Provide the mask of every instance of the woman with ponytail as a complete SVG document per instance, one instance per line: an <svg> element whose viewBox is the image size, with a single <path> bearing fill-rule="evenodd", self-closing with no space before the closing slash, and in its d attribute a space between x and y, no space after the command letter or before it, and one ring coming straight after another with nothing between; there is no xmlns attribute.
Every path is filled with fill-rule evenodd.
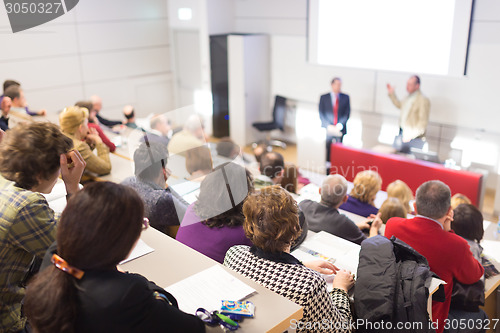
<svg viewBox="0 0 500 333"><path fill-rule="evenodd" d="M137 242L143 229L147 226L147 220L143 219L144 210L143 203L134 190L125 186L107 182L91 183L71 198L59 221L57 231L57 253L51 256L52 264L36 276L28 286L25 299L24 309L31 327L38 333L107 332L204 332L204 324L199 318L179 311L175 298L164 290L140 275L120 272L117 268L118 263L126 258Z"/></svg>

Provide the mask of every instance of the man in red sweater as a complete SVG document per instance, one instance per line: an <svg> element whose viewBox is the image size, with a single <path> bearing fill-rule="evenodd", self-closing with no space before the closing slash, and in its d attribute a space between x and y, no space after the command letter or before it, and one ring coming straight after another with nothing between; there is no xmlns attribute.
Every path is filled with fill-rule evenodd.
<svg viewBox="0 0 500 333"><path fill-rule="evenodd" d="M473 256L468 243L462 238L450 231L450 225L453 218L453 211L450 206L451 194L449 187L441 181L434 180L423 183L417 190L416 194L415 211L418 215L414 219L392 218L386 223L385 236L389 238L394 235L412 247L427 259L431 270L447 283L444 287L445 295L445 302L432 302L432 321L438 325L437 333L443 332L449 310L453 285L453 279L465 284L472 284L479 280L484 273L484 268Z"/></svg>

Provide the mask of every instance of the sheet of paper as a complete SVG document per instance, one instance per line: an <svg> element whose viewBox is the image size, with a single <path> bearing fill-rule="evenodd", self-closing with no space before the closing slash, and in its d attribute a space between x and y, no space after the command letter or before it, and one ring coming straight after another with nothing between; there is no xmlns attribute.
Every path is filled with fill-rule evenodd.
<svg viewBox="0 0 500 333"><path fill-rule="evenodd" d="M183 195L183 199L190 204L191 204L197 201L200 191L199 189L196 190L190 193Z"/></svg>
<svg viewBox="0 0 500 333"><path fill-rule="evenodd" d="M154 251L154 249L149 246L141 239L139 239L139 240L134 248L128 257L119 264L123 264L127 262L135 259L150 253Z"/></svg>
<svg viewBox="0 0 500 333"><path fill-rule="evenodd" d="M296 200L298 204L302 201L307 199L310 200L318 202L320 201L321 197L319 193L319 189L318 185L312 183L308 183L310 184L304 186L299 192L299 196Z"/></svg>
<svg viewBox="0 0 500 333"><path fill-rule="evenodd" d="M489 257L497 261L498 262L500 262L500 241L496 241L486 240L483 239L480 244L483 248L483 253Z"/></svg>
<svg viewBox="0 0 500 333"><path fill-rule="evenodd" d="M485 230L490 226L492 222L485 220L483 220L483 230Z"/></svg>
<svg viewBox="0 0 500 333"><path fill-rule="evenodd" d="M340 269L344 269L353 273L356 274L359 261L360 246L354 243L345 240L341 238L322 231L308 238L299 248L292 252L295 257L303 262L317 260L328 260ZM323 275L323 276L327 282L327 287L330 292L333 288L332 283L334 275Z"/></svg>
<svg viewBox="0 0 500 333"><path fill-rule="evenodd" d="M54 200L48 201L49 207L57 213L62 213L62 212L65 208L67 204L67 200L65 196L59 198Z"/></svg>
<svg viewBox="0 0 500 333"><path fill-rule="evenodd" d="M194 314L198 308L202 307L209 311L219 310L221 305L221 300L242 300L248 296L256 292L253 288L244 283L218 265L214 266L193 275L170 286L165 289L175 297L181 310L188 313Z"/></svg>
<svg viewBox="0 0 500 333"><path fill-rule="evenodd" d="M66 196L66 190L65 183L62 181L58 180L56 184L54 186L51 192L47 194L43 194L48 202L53 201Z"/></svg>
<svg viewBox="0 0 500 333"><path fill-rule="evenodd" d="M431 283L428 289L429 291L429 295L427 303L427 310L430 318L432 321L432 295L437 291L439 286L442 284L446 284L446 282L440 279L434 278L432 278Z"/></svg>
<svg viewBox="0 0 500 333"><path fill-rule="evenodd" d="M200 182L185 181L184 182L176 184L171 186L179 195L184 196L194 191L198 190L200 186Z"/></svg>

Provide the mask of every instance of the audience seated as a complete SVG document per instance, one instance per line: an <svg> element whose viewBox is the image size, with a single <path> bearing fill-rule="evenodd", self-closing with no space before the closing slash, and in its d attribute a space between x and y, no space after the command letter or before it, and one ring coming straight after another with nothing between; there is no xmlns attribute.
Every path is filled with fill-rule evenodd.
<svg viewBox="0 0 500 333"><path fill-rule="evenodd" d="M256 189L272 185L280 184L284 174L284 161L283 156L279 153L270 151L272 152L266 152L261 156L260 163L260 167L259 167L261 174L254 179L254 185Z"/></svg>
<svg viewBox="0 0 500 333"><path fill-rule="evenodd" d="M86 108L89 112L88 121L88 125L89 129L94 128L105 145L109 148L110 152L115 152L116 148L115 144L107 137L100 126L99 127L98 121L96 117L96 112L93 108L93 103L90 101L80 101L76 103L75 102L75 106Z"/></svg>
<svg viewBox="0 0 500 333"><path fill-rule="evenodd" d="M135 122L135 112L134 107L130 105L126 105L123 109L123 114L125 118L125 120L124 124L128 127L133 129L137 129L138 127L136 123Z"/></svg>
<svg viewBox="0 0 500 333"><path fill-rule="evenodd" d="M290 163L285 163L283 176L280 182L280 185L289 192L292 193L297 194L298 192L298 172L297 168L294 164Z"/></svg>
<svg viewBox="0 0 500 333"><path fill-rule="evenodd" d="M264 152L271 151L270 146L268 151L268 146L264 144L254 144L253 147L253 152L255 160L252 161L252 160L248 162L246 166L248 170L252 173L254 179L260 175L261 174L259 170L260 168L260 163L261 157Z"/></svg>
<svg viewBox="0 0 500 333"><path fill-rule="evenodd" d="M207 174L211 172L213 168L213 164L210 149L206 146L199 146L186 151L186 155L185 160L186 169L191 176L187 179L191 181L201 182Z"/></svg>
<svg viewBox="0 0 500 333"><path fill-rule="evenodd" d="M268 152L272 151L272 148L269 146L265 144L262 143L257 145L253 148L253 151L255 158L258 163L260 163L262 155L266 152Z"/></svg>
<svg viewBox="0 0 500 333"><path fill-rule="evenodd" d="M234 245L252 245L251 241L246 237L242 226L244 219L242 209L245 198L253 191L251 174L244 168L234 163L224 163L218 167L203 180L201 184L198 199L195 203L189 206L177 234L176 239L182 243L215 260L222 263L227 250ZM231 193L227 190L230 185Z"/></svg>
<svg viewBox="0 0 500 333"><path fill-rule="evenodd" d="M168 146L168 145L173 133L170 122L165 115L161 114L153 116L150 120L150 126L151 130L149 132L148 136L148 140L154 142L158 142Z"/></svg>
<svg viewBox="0 0 500 333"><path fill-rule="evenodd" d="M339 175L331 175L326 177L320 189L321 199L320 203L310 200L303 200L299 205L307 220L309 229L315 232L325 231L337 236L355 243L360 244L366 237L360 229L368 229L370 237L378 235L379 230L382 222L377 216L373 216L369 219L359 224L355 223L346 216L338 211L339 206L347 200L347 182L343 176ZM371 227L367 222L373 220Z"/></svg>
<svg viewBox="0 0 500 333"><path fill-rule="evenodd" d="M62 133L56 125L49 123L36 122L27 124L20 124L6 133L0 146L0 288L0 332L18 332L24 329L26 319L22 313L22 303L24 296L26 283L38 269L39 264L49 246L56 239L56 216L41 193L50 193L60 174L65 185L68 195L72 195L79 191L79 182L85 166L83 159L77 151L71 151L74 143Z"/></svg>
<svg viewBox="0 0 500 333"><path fill-rule="evenodd" d="M466 284L471 284L476 282L483 276L484 270L480 263L476 260L471 252L469 244L461 237L450 231L450 224L453 219L453 211L450 205L451 196L449 187L440 181L429 181L424 183L417 189L414 207L415 211L418 215L413 219L393 218L387 222L384 235L388 238L395 236L412 247L427 259L431 270L447 283L444 285L445 297L445 302L432 302L432 318L438 325L438 333L443 332L445 321L448 317L454 280Z"/></svg>
<svg viewBox="0 0 500 333"><path fill-rule="evenodd" d="M229 137L222 137L217 143L215 148L216 152L216 156L214 156L214 167L224 163L229 162L233 162L246 167L253 176L255 171L255 175L259 174L257 165L256 170L252 170L253 166L255 169L255 162L254 165L250 165L252 162L252 160L248 160L243 154L240 147Z"/></svg>
<svg viewBox="0 0 500 333"><path fill-rule="evenodd" d="M117 265L128 256L138 241L142 230L147 228L147 221L143 220L143 204L135 191L124 186L108 182L96 182L86 186L83 190L70 199L58 223L57 238L57 248L52 248L52 264L41 271L28 286L24 306L30 324L38 332L161 332L165 331L180 332L205 332L204 324L198 317L179 311L176 299L162 288L138 274L123 272L117 269Z"/></svg>
<svg viewBox="0 0 500 333"><path fill-rule="evenodd" d="M64 108L59 117L60 126L63 133L73 140L73 144L83 157L86 163L86 171L95 173L99 175L109 174L111 171L111 164L109 154L109 149L103 142L94 128L88 128L88 109L76 106ZM95 148L97 151L97 156L91 151Z"/></svg>
<svg viewBox="0 0 500 333"><path fill-rule="evenodd" d="M110 128L117 125L122 125L123 123L122 121L114 120L109 120L103 117L101 113L102 105L102 100L98 95L94 95L90 97L90 99L93 104L93 109L94 109L96 113L96 117L99 123Z"/></svg>
<svg viewBox="0 0 500 333"><path fill-rule="evenodd" d="M167 188L166 182L170 173L167 168L168 152L165 145L156 142L152 142L148 144L144 143L141 144L134 154L135 175L124 180L122 184L133 188L139 195L143 201L145 206L145 216L150 219L151 226L173 237L175 237L179 224L187 209L187 203L176 193L171 188Z"/></svg>
<svg viewBox="0 0 500 333"><path fill-rule="evenodd" d="M193 148L201 146L206 142L206 139L204 131L204 126L203 121L201 117L197 115L191 115L187 120L183 126L183 130L173 135L168 145L168 149L171 154L179 154Z"/></svg>
<svg viewBox="0 0 500 333"><path fill-rule="evenodd" d="M394 217L407 218L407 212L404 207L400 200L394 197L388 197L381 206L379 210L379 214L381 221L385 225L390 218Z"/></svg>
<svg viewBox="0 0 500 333"><path fill-rule="evenodd" d="M31 116L38 115L42 116L46 115L46 110L42 109L37 111L33 111L28 108L23 89L21 87L19 82L12 80L5 80L3 86L4 90L4 95L10 98L12 102L12 106L15 111L26 113Z"/></svg>
<svg viewBox="0 0 500 333"><path fill-rule="evenodd" d="M240 148L231 138L227 137L223 137L217 143L216 147L217 155L220 156L227 158L231 160L235 159L240 153Z"/></svg>
<svg viewBox="0 0 500 333"><path fill-rule="evenodd" d="M290 253L290 245L300 233L297 204L290 194L279 186L269 186L249 195L243 206L243 212L245 217L244 226L245 233L255 246L236 245L230 248L225 256L224 265L252 280L302 306L304 310L303 317L297 325L297 332L314 332L305 327L306 323L321 322L327 322L333 326L343 324L346 329L337 331L351 332L350 323L352 318L347 291L354 285L353 275L345 271L339 271L330 263L320 260L303 264ZM337 271L333 283L333 291L329 294L325 279L311 268L326 274Z"/></svg>
<svg viewBox="0 0 500 333"><path fill-rule="evenodd" d="M370 214L377 214L378 210L374 205L374 201L377 193L381 189L382 181L381 177L376 171L370 170L365 170L358 173L354 179L353 184L354 186L349 195L348 200L339 207L339 208L367 218Z"/></svg>
<svg viewBox="0 0 500 333"><path fill-rule="evenodd" d="M457 193L451 197L451 205L452 209L458 208L457 207L461 204L471 204L471 200L465 195L461 193Z"/></svg>
<svg viewBox="0 0 500 333"><path fill-rule="evenodd" d="M0 104L1 111L0 122L0 129L4 131L8 130L9 128L9 123L8 125L9 119L9 114L12 104L10 97L4 96L1 101Z"/></svg>
<svg viewBox="0 0 500 333"><path fill-rule="evenodd" d="M458 320L465 318L468 320L478 320L487 319L486 313L478 307L484 305L485 298L484 291L484 282L485 276L483 275L480 280L473 284L463 284L458 281L454 281L452 296L448 318L451 320L456 318ZM482 239L484 234L483 225L483 217L480 211L474 206L470 204L465 203L459 205L453 211L453 220L451 223L451 229L458 235L464 238L469 245L474 258L482 264L482 248L479 243ZM479 332L482 330L477 330L473 332Z"/></svg>
<svg viewBox="0 0 500 333"><path fill-rule="evenodd" d="M410 205L410 201L414 199L412 191L406 183L400 180L396 180L388 185L386 190L388 199L390 197L399 199L403 205L405 210L406 214L410 214L413 211Z"/></svg>

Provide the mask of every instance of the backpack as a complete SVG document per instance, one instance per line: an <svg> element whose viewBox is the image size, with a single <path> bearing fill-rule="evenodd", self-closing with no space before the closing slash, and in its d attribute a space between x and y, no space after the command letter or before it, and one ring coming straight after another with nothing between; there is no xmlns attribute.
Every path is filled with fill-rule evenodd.
<svg viewBox="0 0 500 333"><path fill-rule="evenodd" d="M379 235L362 241L356 283L354 293L354 301L358 332L435 332L427 312L427 302L429 294L428 288L433 277L438 277L430 269L426 258L402 241L393 236L390 240ZM441 286L439 295L444 302L444 290Z"/></svg>

